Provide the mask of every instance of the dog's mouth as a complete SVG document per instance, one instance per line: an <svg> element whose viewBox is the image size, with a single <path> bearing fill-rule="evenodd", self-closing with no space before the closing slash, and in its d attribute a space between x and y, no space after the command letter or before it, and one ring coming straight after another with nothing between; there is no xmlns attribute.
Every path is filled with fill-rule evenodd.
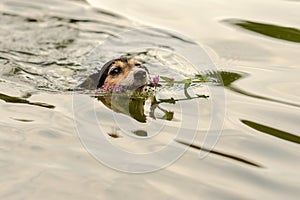
<svg viewBox="0 0 300 200"><path fill-rule="evenodd" d="M122 91L127 90L134 91L136 92L141 91L146 87L149 85L148 81L139 80L134 83L136 84L130 85L120 85L121 90L124 90Z"/></svg>
<svg viewBox="0 0 300 200"><path fill-rule="evenodd" d="M133 85L131 86L134 87L138 87L136 88L142 87L148 85L149 81L148 78L142 78L144 79L139 79L135 80Z"/></svg>

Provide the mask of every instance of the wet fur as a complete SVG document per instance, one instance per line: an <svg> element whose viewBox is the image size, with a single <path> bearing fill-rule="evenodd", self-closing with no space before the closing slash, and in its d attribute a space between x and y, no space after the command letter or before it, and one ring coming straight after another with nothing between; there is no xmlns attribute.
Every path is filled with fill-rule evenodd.
<svg viewBox="0 0 300 200"><path fill-rule="evenodd" d="M126 78L130 71L131 70L135 67L135 63L133 59L130 59L130 62L124 62L118 61L114 62L110 68L109 72L108 72L108 76L106 78L104 82L104 86L113 86L121 82L122 80ZM122 71L121 74L120 74L116 76L109 75L110 70L117 66L121 67Z"/></svg>
<svg viewBox="0 0 300 200"><path fill-rule="evenodd" d="M131 87L129 86L138 87L136 88L146 85L149 80L149 74L148 70L134 59L130 58L131 59L124 59L116 60L110 65L104 81L104 86L115 86L116 84L120 84L123 86ZM139 71L144 71L146 75L145 79L141 80L136 80L134 77L135 73ZM121 71L122 72L116 75L111 75L110 71L112 71L117 68L120 68Z"/></svg>
<svg viewBox="0 0 300 200"><path fill-rule="evenodd" d="M137 85L141 87L147 83L138 83L139 81L134 79L134 72L137 70L142 70L146 72L147 76L147 81L150 81L149 72L146 67L142 65L134 59L132 58L118 58L120 59L115 59L108 62L101 68L99 72L96 73L91 75L82 83L77 87L82 88L89 89L91 90L99 88L106 86L112 87L118 84L120 84L127 87L128 88L132 87L132 89L140 89ZM120 67L121 69L121 73L116 76L110 75L110 71L115 67Z"/></svg>

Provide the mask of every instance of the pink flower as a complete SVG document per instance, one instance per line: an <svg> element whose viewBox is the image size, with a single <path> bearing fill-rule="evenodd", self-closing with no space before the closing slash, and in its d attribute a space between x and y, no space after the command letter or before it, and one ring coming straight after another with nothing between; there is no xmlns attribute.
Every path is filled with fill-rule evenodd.
<svg viewBox="0 0 300 200"><path fill-rule="evenodd" d="M159 76L155 76L153 77L151 82L152 86L158 86L159 80Z"/></svg>
<svg viewBox="0 0 300 200"><path fill-rule="evenodd" d="M115 92L119 92L121 89L121 85L120 84L116 84L113 88L114 93Z"/></svg>
<svg viewBox="0 0 300 200"><path fill-rule="evenodd" d="M116 85L112 87L113 86L106 86L96 89L96 92L100 93L113 92L119 92L121 91L121 87L123 87L119 84L116 84Z"/></svg>
<svg viewBox="0 0 300 200"><path fill-rule="evenodd" d="M105 91L109 91L110 89L110 87L106 85L106 86L103 87L104 92Z"/></svg>
<svg viewBox="0 0 300 200"><path fill-rule="evenodd" d="M97 88L96 91L97 93L101 93L105 91L101 88Z"/></svg>

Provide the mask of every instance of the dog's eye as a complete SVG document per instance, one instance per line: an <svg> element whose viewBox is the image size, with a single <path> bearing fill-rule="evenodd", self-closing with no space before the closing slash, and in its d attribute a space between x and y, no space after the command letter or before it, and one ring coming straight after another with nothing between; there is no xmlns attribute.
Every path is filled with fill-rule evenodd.
<svg viewBox="0 0 300 200"><path fill-rule="evenodd" d="M113 69L112 69L109 74L113 76L117 75L121 73L121 67L117 67Z"/></svg>

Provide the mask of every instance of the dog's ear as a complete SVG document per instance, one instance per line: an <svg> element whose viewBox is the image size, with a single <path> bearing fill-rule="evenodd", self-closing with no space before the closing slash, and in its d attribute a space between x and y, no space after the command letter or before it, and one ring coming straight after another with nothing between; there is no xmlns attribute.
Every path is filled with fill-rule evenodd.
<svg viewBox="0 0 300 200"><path fill-rule="evenodd" d="M108 72L111 66L116 60L114 60L116 59L112 60L106 63L101 69L99 73L99 79L97 87L98 88L102 87L104 84L104 82L107 76L108 76Z"/></svg>

